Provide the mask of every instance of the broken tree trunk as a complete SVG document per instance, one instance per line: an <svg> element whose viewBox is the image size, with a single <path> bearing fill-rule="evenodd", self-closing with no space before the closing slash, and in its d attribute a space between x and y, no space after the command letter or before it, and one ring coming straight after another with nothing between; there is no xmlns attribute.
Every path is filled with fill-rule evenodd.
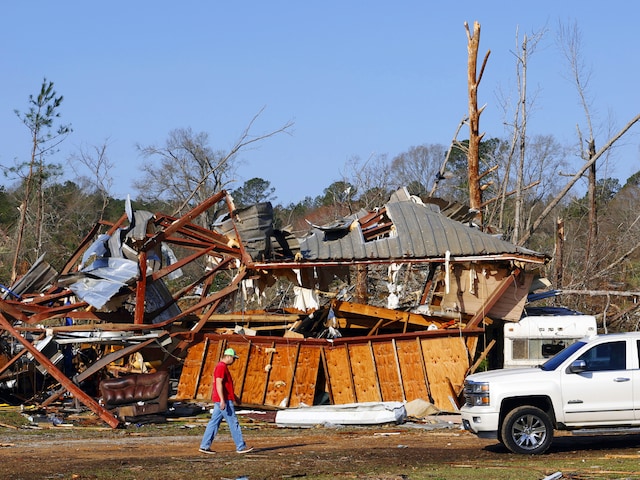
<svg viewBox="0 0 640 480"><path fill-rule="evenodd" d="M479 122L482 109L478 108L477 94L478 86L481 80L484 69L489 53L485 57L479 75L477 75L477 60L480 37L480 24L476 21L474 25L473 33L470 32L468 22L464 24L467 33L468 43L468 84L469 124L470 132L469 136L468 169L469 196L470 208L478 211L476 219L482 224L482 215L481 211L482 199L482 192L480 188L479 163L479 146L483 136L479 131Z"/></svg>

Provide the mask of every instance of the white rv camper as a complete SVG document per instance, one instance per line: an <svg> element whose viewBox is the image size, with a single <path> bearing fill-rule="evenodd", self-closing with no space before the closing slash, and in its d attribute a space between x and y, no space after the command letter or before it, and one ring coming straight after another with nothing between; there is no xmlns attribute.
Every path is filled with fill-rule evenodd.
<svg viewBox="0 0 640 480"><path fill-rule="evenodd" d="M542 364L549 358L567 346L582 338L591 336L597 333L596 317L589 315L551 315L549 316L531 316L523 317L518 323L504 323L504 368L535 366Z"/></svg>

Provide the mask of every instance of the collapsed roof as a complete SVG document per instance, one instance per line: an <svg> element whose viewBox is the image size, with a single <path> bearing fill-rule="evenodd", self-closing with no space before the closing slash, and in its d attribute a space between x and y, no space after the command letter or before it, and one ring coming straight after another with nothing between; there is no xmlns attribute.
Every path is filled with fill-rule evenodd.
<svg viewBox="0 0 640 480"><path fill-rule="evenodd" d="M535 262L545 262L546 256L518 246L442 215L435 204L424 204L419 198L411 196L402 200L396 196L383 207L373 212L363 212L350 222L342 221L327 227L314 226L311 234L300 241L300 251L303 259L308 261L323 260L379 260L396 261L409 260L413 261L441 259L447 256L454 257L482 257L501 256L505 258L520 258Z"/></svg>

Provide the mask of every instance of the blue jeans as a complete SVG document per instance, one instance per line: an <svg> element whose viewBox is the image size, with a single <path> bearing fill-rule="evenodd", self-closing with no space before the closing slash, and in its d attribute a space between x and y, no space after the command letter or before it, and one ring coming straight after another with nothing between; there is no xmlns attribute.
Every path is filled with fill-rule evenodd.
<svg viewBox="0 0 640 480"><path fill-rule="evenodd" d="M225 410L221 410L219 402L215 402L211 418L206 427L200 446L201 449L209 449L218 431L220 425L223 419L227 422L232 438L236 446L237 451L245 449L246 445L243 439L239 422L235 412L233 402L227 400Z"/></svg>

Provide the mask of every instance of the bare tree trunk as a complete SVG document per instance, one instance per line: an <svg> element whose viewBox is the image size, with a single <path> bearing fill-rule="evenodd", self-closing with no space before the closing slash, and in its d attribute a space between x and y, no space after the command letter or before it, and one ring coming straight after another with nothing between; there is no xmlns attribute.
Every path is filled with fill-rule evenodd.
<svg viewBox="0 0 640 480"><path fill-rule="evenodd" d="M477 94L478 87L490 52L486 55L479 75L477 75L477 58L480 39L480 24L476 21L474 25L473 35L470 31L468 23L464 24L467 33L468 43L468 87L469 123L470 133L469 137L468 168L469 198L470 208L478 211L476 219L482 224L482 191L480 187L479 158L479 146L483 136L484 135L479 133L479 122L482 109L478 109Z"/></svg>
<svg viewBox="0 0 640 480"><path fill-rule="evenodd" d="M594 162L589 166L588 185L588 193L589 211L588 224L589 230L586 244L585 261L585 265L589 266L591 257L592 246L596 244L598 231L597 216L596 185L596 162ZM591 139L588 143L588 159L591 160L595 155L595 140Z"/></svg>
<svg viewBox="0 0 640 480"><path fill-rule="evenodd" d="M526 121L527 117L526 90L527 66L527 37L525 34L522 44L522 57L520 58L521 68L520 83L519 87L520 93L519 104L521 115L521 119L519 131L519 163L517 173L514 220L514 229L512 241L517 244L520 235L523 205L524 163L525 165L526 143Z"/></svg>
<svg viewBox="0 0 640 480"><path fill-rule="evenodd" d="M38 167L36 197L36 206L35 233L36 238L35 247L35 258L39 257L41 253L43 241L44 209L44 174L45 176L44 167L44 161L41 157L38 163Z"/></svg>
<svg viewBox="0 0 640 480"><path fill-rule="evenodd" d="M555 289L562 289L563 279L563 268L564 240L565 236L564 229L564 220L558 216L556 224L556 240L554 260L555 278Z"/></svg>
<svg viewBox="0 0 640 480"><path fill-rule="evenodd" d="M36 131L32 137L32 149L28 175L25 181L23 201L20 207L20 216L15 250L12 264L11 277L11 283L15 282L17 275L17 264L20 256L29 207L31 192L31 186L33 179L33 170L36 156L38 141L37 135L39 131Z"/></svg>

